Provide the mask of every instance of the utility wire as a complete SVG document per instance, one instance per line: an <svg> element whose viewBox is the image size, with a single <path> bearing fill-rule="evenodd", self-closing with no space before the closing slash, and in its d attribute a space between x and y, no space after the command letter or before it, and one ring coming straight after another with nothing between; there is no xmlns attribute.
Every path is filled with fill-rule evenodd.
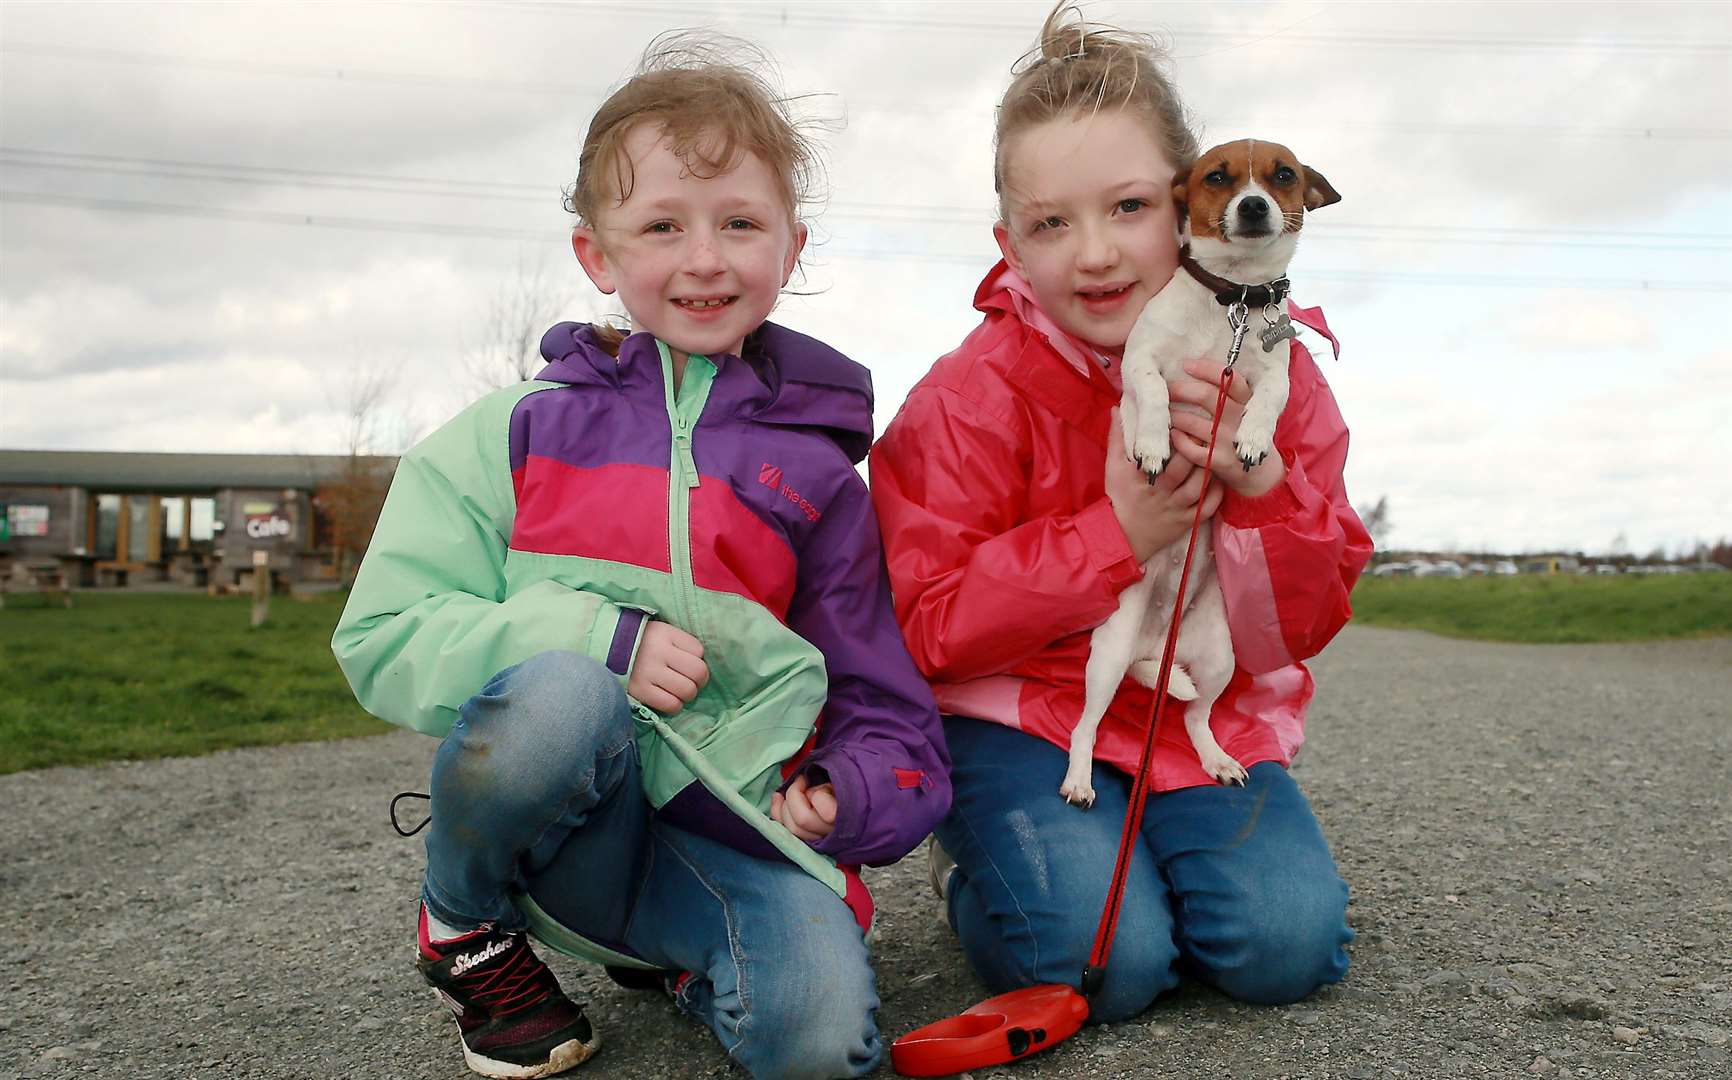
<svg viewBox="0 0 1732 1080"><path fill-rule="evenodd" d="M547 185L363 173L352 173L39 150L0 145L0 166L264 186L273 186L504 201L550 205L560 201L556 190ZM1464 244L1478 246L1533 246L1667 252L1714 252L1732 250L1732 234L1600 230L1563 227L1535 228L1366 223L1332 226L1306 241ZM984 208L840 202L828 205L825 215L857 220L949 224L978 228L993 221L993 211Z"/></svg>
<svg viewBox="0 0 1732 1080"><path fill-rule="evenodd" d="M466 7L494 10L515 8L523 12L583 18L604 14L666 21L670 18L773 23L779 26L839 26L852 28L1002 36L1029 39L1029 28L1011 21L867 15L839 13L833 9L797 8L785 3L755 4L736 1L724 9L700 5L592 2L580 6L520 0L514 3L462 4ZM1329 45L1346 47L1444 49L1564 51L1602 51L1616 53L1732 53L1732 41L1690 38L1608 36L1546 37L1507 33L1483 34L1455 33L1350 33L1317 31L1281 33L1281 44ZM1160 36L1250 44L1266 40L1265 30L1226 30L1202 24L1167 24L1160 27Z"/></svg>
<svg viewBox="0 0 1732 1080"><path fill-rule="evenodd" d="M278 211L244 210L32 192L0 191L0 202L46 205L293 226L416 234L547 241L548 231L440 222L416 222ZM1481 288L1568 288L1679 292L1732 292L1732 282L1696 281L1667 281L1636 278L1563 278L1546 275L1489 275L1415 271L1353 271L1324 269L1306 272L1309 279L1387 283L1408 283ZM956 264L985 268L997 256L884 249L854 249L832 248L823 253L849 259Z"/></svg>
<svg viewBox="0 0 1732 1080"><path fill-rule="evenodd" d="M417 86L450 86L464 89L584 97L598 100L611 88L603 85L584 85L541 81L527 82L388 71L341 65L301 65L199 57L184 54L103 49L30 42L0 42L0 51L25 55L183 69L189 68L239 74L324 79L354 84L371 83ZM1326 128L1330 130L1402 131L1509 137L1545 136L1683 141L1732 139L1732 128L1685 126L1519 124L1488 124L1408 121L1364 122L1342 119L1299 119L1284 124L1290 128ZM847 99L848 109L903 117L941 112L983 115L991 104L948 104L937 102L860 97ZM1235 123L1223 121L1212 126L1231 129Z"/></svg>

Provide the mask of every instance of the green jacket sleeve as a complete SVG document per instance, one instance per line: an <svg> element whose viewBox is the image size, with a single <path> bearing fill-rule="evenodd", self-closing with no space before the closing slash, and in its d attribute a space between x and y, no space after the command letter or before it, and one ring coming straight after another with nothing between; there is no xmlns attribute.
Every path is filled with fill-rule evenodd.
<svg viewBox="0 0 1732 1080"><path fill-rule="evenodd" d="M641 633L642 613L623 610L599 594L544 580L508 595L505 562L515 508L508 454L510 416L517 400L547 384L528 383L484 398L423 441L400 460L364 560L331 642L336 658L363 708L384 720L443 738L461 708L496 673L549 649L575 649L605 663L614 656L616 674L624 678Z"/></svg>

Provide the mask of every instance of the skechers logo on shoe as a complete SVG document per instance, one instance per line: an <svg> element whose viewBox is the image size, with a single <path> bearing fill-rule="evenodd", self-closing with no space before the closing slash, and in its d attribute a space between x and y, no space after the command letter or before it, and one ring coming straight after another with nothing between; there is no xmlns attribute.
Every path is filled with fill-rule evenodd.
<svg viewBox="0 0 1732 1080"><path fill-rule="evenodd" d="M821 518L821 512L783 480L782 468L767 462L760 466L759 482L784 496L803 512L809 521L816 522Z"/></svg>
<svg viewBox="0 0 1732 1080"><path fill-rule="evenodd" d="M459 955L452 963L452 976L460 976L511 948L516 939L507 937L498 940L473 953Z"/></svg>

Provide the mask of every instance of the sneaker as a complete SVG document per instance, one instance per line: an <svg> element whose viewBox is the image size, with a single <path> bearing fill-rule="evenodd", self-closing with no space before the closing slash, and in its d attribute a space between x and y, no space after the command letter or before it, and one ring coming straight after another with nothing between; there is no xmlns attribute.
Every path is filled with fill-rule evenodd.
<svg viewBox="0 0 1732 1080"><path fill-rule="evenodd" d="M929 881L935 894L942 900L947 900L952 873L956 867L956 862L939 844L937 837L933 835L929 840L927 852L928 860Z"/></svg>
<svg viewBox="0 0 1732 1080"><path fill-rule="evenodd" d="M417 969L456 1016L466 1062L475 1073L501 1080L547 1077L577 1066L594 1054L600 1043L581 1007L563 994L552 971L534 954L524 933L509 934L488 925L449 941L431 942L423 906L419 920Z"/></svg>

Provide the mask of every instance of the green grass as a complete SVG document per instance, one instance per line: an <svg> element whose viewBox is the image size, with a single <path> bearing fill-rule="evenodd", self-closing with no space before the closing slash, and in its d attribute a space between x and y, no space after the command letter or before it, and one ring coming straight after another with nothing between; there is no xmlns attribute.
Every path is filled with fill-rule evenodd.
<svg viewBox="0 0 1732 1080"><path fill-rule="evenodd" d="M1362 578L1351 597L1355 621L1363 624L1420 629L1452 637L1538 643L1632 641L1732 635L1732 572L1667 575L1474 577L1461 579Z"/></svg>
<svg viewBox="0 0 1732 1080"><path fill-rule="evenodd" d="M358 707L329 650L329 639L341 610L342 596L331 592L305 601L273 597L267 624L255 630L249 627L250 600L190 594L123 594L82 592L70 611L35 594L8 595L0 624L0 774L56 765L200 754L227 748L375 734L389 729Z"/></svg>

